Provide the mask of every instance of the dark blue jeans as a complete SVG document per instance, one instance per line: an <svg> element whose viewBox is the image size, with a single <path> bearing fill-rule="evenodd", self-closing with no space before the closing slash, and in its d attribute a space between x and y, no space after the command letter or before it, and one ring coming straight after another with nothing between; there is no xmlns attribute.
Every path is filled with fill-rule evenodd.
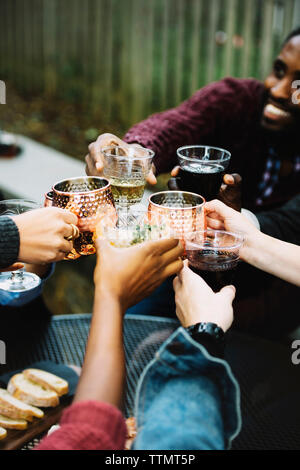
<svg viewBox="0 0 300 470"><path fill-rule="evenodd" d="M161 316L166 317L176 318L175 310L176 311L173 286L173 281L174 277L172 276L162 283L151 295L132 307L129 308L126 313L134 314L147 315Z"/></svg>

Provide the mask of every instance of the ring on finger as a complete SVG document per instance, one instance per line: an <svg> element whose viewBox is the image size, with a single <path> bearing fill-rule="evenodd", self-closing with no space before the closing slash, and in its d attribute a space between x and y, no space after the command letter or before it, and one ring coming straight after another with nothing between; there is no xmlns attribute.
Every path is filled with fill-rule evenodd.
<svg viewBox="0 0 300 470"><path fill-rule="evenodd" d="M70 236L66 237L66 240L69 241L76 240L74 239L78 238L80 233L78 227L73 224L70 224L72 228L72 234Z"/></svg>

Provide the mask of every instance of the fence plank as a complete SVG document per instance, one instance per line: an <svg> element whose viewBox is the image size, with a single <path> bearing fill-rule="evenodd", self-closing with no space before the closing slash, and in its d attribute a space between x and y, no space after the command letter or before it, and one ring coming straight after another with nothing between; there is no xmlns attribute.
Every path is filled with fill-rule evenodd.
<svg viewBox="0 0 300 470"><path fill-rule="evenodd" d="M176 17L177 15L176 34L176 47L175 68L176 72L174 75L174 104L180 103L182 96L182 90L183 68L183 55L184 33L184 5L183 0L177 0L177 12Z"/></svg>
<svg viewBox="0 0 300 470"><path fill-rule="evenodd" d="M246 78L250 76L251 72L251 64L253 45L253 38L254 16L255 10L253 7L253 0L245 0L244 19L244 45L242 63L242 76Z"/></svg>
<svg viewBox="0 0 300 470"><path fill-rule="evenodd" d="M56 0L51 0L50 2L47 0L43 0L43 48L45 79L45 91L46 95L54 95L56 91L57 87L56 59Z"/></svg>
<svg viewBox="0 0 300 470"><path fill-rule="evenodd" d="M232 41L235 30L236 15L237 7L237 0L228 0L227 8L227 12L226 27L225 31L227 35L227 39L226 44L224 56L225 64L224 70L225 72L225 76L229 76L233 68L233 45Z"/></svg>
<svg viewBox="0 0 300 470"><path fill-rule="evenodd" d="M259 75L262 80L267 74L270 68L271 63L272 59L272 32L273 18L274 0L265 0L263 6L263 17L265 20L262 26L262 32L260 48L260 66Z"/></svg>
<svg viewBox="0 0 300 470"><path fill-rule="evenodd" d="M192 28L193 32L192 39L192 46L191 65L190 94L197 90L199 86L199 74L200 58L201 36L200 32L201 24L201 16L203 8L203 1L198 0L194 0L193 11L193 21Z"/></svg>
<svg viewBox="0 0 300 470"><path fill-rule="evenodd" d="M210 13L208 34L207 41L207 56L208 58L207 63L206 78L206 82L208 83L214 80L215 75L216 57L216 44L215 35L217 27L218 16L219 10L219 4L218 0L211 0L210 5Z"/></svg>

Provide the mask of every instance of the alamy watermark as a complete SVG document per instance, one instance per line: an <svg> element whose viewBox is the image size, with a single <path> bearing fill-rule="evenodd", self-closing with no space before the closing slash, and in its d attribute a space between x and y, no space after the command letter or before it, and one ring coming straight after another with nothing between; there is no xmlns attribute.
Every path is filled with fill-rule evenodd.
<svg viewBox="0 0 300 470"><path fill-rule="evenodd" d="M296 350L292 353L291 360L294 365L299 365L300 363L300 340L294 340L291 346L292 349L294 349Z"/></svg>
<svg viewBox="0 0 300 470"><path fill-rule="evenodd" d="M299 104L300 102L300 80L294 80L292 83L292 88L294 88L297 90L293 92L292 96L292 100L293 104Z"/></svg>
<svg viewBox="0 0 300 470"><path fill-rule="evenodd" d="M2 364L6 364L6 345L4 341L0 340L0 365Z"/></svg>
<svg viewBox="0 0 300 470"><path fill-rule="evenodd" d="M0 104L6 104L6 86L4 81L0 80Z"/></svg>

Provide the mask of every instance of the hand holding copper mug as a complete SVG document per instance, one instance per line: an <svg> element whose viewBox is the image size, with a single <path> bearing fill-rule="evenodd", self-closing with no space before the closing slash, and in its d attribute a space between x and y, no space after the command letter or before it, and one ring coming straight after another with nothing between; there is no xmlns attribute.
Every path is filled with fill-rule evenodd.
<svg viewBox="0 0 300 470"><path fill-rule="evenodd" d="M110 185L108 179L97 177L79 177L61 181L55 184L52 189L53 194L52 205L58 207L68 210L73 213L78 217L78 222L77 226L72 227L72 232L68 238L69 240L73 240L73 249L66 257L66 259L76 259L82 255L87 255L94 254L96 250L94 243L94 234L96 227L103 218L108 216L113 219L117 217ZM47 192L45 205L49 205L52 195Z"/></svg>
<svg viewBox="0 0 300 470"><path fill-rule="evenodd" d="M71 241L76 239L80 236L80 232L78 228L78 227L73 224L70 224L70 225L72 229L72 234L70 236L66 237L67 242L68 241Z"/></svg>

